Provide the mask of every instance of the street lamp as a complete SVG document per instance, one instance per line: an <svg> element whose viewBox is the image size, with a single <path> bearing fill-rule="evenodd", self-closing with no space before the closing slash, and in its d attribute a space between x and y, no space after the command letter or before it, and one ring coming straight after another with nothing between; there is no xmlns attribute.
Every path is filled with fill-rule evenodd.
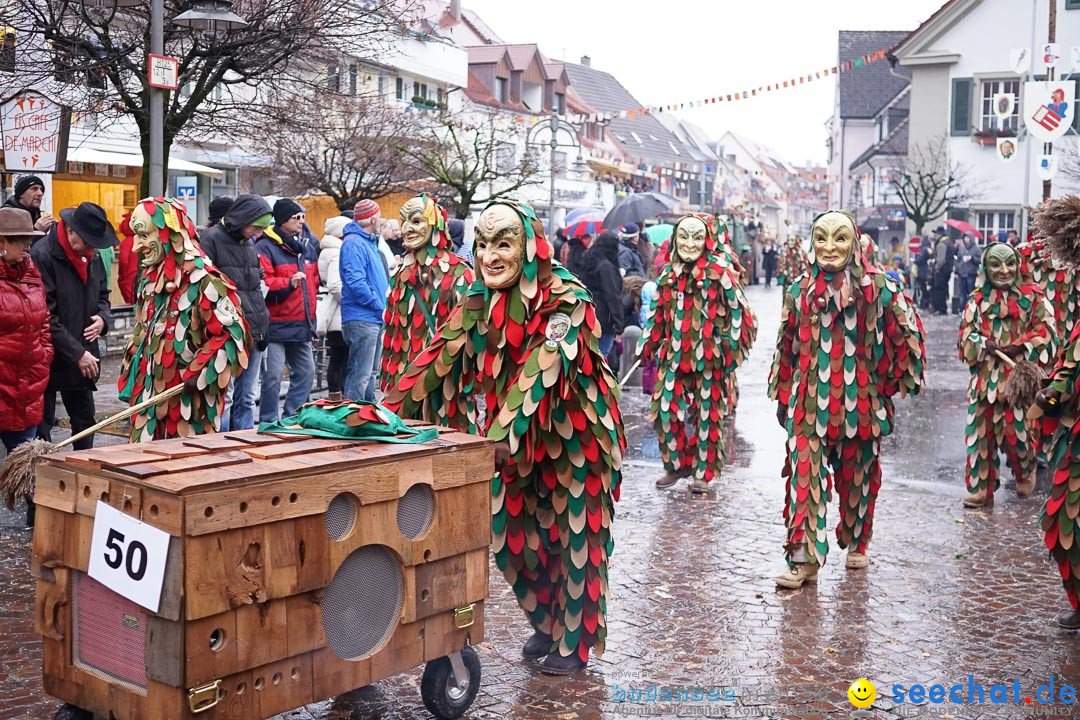
<svg viewBox="0 0 1080 720"><path fill-rule="evenodd" d="M230 0L197 0L191 9L173 18L175 24L195 29L205 36L210 37L247 26L246 21L232 13ZM149 173L148 192L153 197L164 195L164 90L150 86L149 91L150 108L149 129ZM145 5L144 0L82 0L83 15L102 25L108 24L118 9ZM150 43L149 54L164 55L164 0L150 0Z"/></svg>
<svg viewBox="0 0 1080 720"><path fill-rule="evenodd" d="M559 147L572 148L578 148L578 156L575 162L575 171L585 165L581 150L581 145L577 138L577 128L566 121L561 119L557 113L553 113L546 125L538 123L530 133L527 141L530 145L534 143L534 135L547 128L551 133L550 145L550 181L548 219L549 233L554 233L555 193L555 174L556 152ZM560 130L568 132L573 140L569 145L560 143L558 137Z"/></svg>

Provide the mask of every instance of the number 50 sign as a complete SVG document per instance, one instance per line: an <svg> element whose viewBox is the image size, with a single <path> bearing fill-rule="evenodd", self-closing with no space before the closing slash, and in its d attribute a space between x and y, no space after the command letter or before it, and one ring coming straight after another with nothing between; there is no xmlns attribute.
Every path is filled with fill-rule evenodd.
<svg viewBox="0 0 1080 720"><path fill-rule="evenodd" d="M97 505L92 537L88 574L115 592L154 612L158 611L165 570L169 541L168 533L140 521L117 510L100 500Z"/></svg>

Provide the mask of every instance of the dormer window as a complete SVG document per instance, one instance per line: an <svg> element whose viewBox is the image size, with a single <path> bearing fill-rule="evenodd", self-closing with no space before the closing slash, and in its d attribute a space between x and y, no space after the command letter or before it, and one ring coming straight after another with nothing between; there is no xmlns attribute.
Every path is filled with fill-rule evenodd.
<svg viewBox="0 0 1080 720"><path fill-rule="evenodd" d="M495 94L498 101L503 103L507 102L508 92L508 79L499 77L496 80Z"/></svg>

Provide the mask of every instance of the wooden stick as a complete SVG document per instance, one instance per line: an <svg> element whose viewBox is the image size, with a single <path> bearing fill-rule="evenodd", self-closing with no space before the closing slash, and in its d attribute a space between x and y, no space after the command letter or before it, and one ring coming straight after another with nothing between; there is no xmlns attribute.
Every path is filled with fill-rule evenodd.
<svg viewBox="0 0 1080 720"><path fill-rule="evenodd" d="M55 450L74 443L115 423L130 417L146 409L179 395L184 389L183 384L179 384L142 402L130 407L63 441L55 446Z"/></svg>
<svg viewBox="0 0 1080 720"><path fill-rule="evenodd" d="M1001 351L999 350L995 350L994 353L1011 368L1016 368L1016 362L1010 357Z"/></svg>
<svg viewBox="0 0 1080 720"><path fill-rule="evenodd" d="M642 364L643 358L639 357L633 364L619 384L621 390L625 385L631 376L640 366Z"/></svg>

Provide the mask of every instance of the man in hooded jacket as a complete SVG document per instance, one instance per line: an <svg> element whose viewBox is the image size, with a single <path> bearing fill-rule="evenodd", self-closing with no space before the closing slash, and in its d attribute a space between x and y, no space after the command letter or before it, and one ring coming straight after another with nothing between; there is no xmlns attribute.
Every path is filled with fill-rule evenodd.
<svg viewBox="0 0 1080 720"><path fill-rule="evenodd" d="M221 419L221 431L253 428L256 393L259 383L262 354L267 346L270 318L263 294L263 271L255 245L255 238L270 225L273 219L270 206L262 197L252 194L241 194L236 199L220 221L203 232L199 240L203 250L217 268L223 272L236 287L241 303L241 310L249 325L254 346L248 348L249 360L247 368L231 379Z"/></svg>
<svg viewBox="0 0 1080 720"><path fill-rule="evenodd" d="M274 226L265 231L256 246L268 291L265 299L270 318L266 361L266 373L262 380L260 407L260 422L273 422L279 419L279 397L282 373L287 362L289 369L289 386L283 409L284 417L293 416L308 399L314 380L314 361L312 344L317 328L316 314L318 281L318 245L310 242L304 232L305 208L289 198L280 198L273 207Z"/></svg>

